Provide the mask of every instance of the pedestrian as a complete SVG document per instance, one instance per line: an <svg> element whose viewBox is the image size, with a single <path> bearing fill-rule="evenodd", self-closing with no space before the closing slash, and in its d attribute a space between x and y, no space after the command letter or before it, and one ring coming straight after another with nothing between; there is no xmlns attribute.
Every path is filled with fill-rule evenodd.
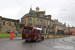
<svg viewBox="0 0 75 50"><path fill-rule="evenodd" d="M18 31L16 31L16 36L17 38Z"/></svg>

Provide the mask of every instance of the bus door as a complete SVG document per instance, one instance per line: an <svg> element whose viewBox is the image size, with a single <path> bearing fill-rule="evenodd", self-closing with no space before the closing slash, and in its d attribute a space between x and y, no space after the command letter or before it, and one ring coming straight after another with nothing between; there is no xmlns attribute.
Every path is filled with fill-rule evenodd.
<svg viewBox="0 0 75 50"><path fill-rule="evenodd" d="M41 38L42 37L42 33L41 32L43 31L39 30L35 30L35 33L38 38Z"/></svg>

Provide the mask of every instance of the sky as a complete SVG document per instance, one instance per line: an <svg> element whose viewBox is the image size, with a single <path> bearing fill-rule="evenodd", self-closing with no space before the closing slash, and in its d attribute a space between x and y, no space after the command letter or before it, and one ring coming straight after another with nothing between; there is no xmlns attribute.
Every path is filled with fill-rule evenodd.
<svg viewBox="0 0 75 50"><path fill-rule="evenodd" d="M40 11L45 11L46 13L46 15L51 15L52 17L50 18L54 19L58 19L59 22L66 23L67 27L68 25L71 26L75 26L75 0L0 0L0 16L7 18L16 19L21 19L23 16L24 15L29 12L31 6L33 10L36 10L36 7L39 7Z"/></svg>

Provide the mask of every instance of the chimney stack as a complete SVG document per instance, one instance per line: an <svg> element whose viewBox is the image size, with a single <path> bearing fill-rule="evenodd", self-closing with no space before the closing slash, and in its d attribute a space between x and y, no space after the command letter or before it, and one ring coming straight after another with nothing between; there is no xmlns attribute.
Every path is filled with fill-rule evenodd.
<svg viewBox="0 0 75 50"><path fill-rule="evenodd" d="M36 7L36 12L39 12L39 7Z"/></svg>
<svg viewBox="0 0 75 50"><path fill-rule="evenodd" d="M66 23L63 24L66 26Z"/></svg>

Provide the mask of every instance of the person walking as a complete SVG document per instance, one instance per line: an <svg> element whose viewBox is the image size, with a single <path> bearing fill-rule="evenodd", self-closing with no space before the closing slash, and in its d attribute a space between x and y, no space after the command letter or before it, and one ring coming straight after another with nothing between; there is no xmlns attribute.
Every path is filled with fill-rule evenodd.
<svg viewBox="0 0 75 50"><path fill-rule="evenodd" d="M16 31L16 36L17 38L18 31Z"/></svg>

